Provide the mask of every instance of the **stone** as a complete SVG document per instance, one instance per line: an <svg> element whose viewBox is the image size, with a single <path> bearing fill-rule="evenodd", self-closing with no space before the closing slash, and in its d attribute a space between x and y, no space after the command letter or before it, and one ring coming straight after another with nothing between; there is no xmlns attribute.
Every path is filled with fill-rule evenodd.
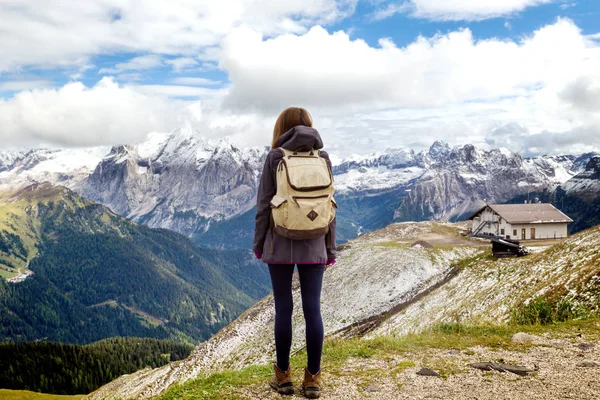
<svg viewBox="0 0 600 400"><path fill-rule="evenodd" d="M431 369L427 368L423 368L417 372L416 373L417 375L424 376L428 376L439 377L440 375L439 373Z"/></svg>
<svg viewBox="0 0 600 400"><path fill-rule="evenodd" d="M529 373L534 371L533 370L523 366L508 364L504 363L488 362L481 362L477 363L473 363L468 365L473 368L478 369L485 371L490 371L494 370L502 373L506 372L510 372L521 376L525 376Z"/></svg>
<svg viewBox="0 0 600 400"><path fill-rule="evenodd" d="M580 349L584 351L593 349L596 345L592 343L583 342L576 345L579 349Z"/></svg>
<svg viewBox="0 0 600 400"><path fill-rule="evenodd" d="M462 353L459 351L461 350L450 350L449 349L448 354L455 355Z"/></svg>
<svg viewBox="0 0 600 400"><path fill-rule="evenodd" d="M364 389L365 392L377 392L381 391L381 387L376 385L371 385Z"/></svg>
<svg viewBox="0 0 600 400"><path fill-rule="evenodd" d="M577 367L590 368L595 368L600 367L600 362L592 361L582 361L576 365Z"/></svg>
<svg viewBox="0 0 600 400"><path fill-rule="evenodd" d="M539 339L539 337L534 335L529 334L522 332L520 332L515 334L511 337L511 341L515 343L527 343L534 342Z"/></svg>

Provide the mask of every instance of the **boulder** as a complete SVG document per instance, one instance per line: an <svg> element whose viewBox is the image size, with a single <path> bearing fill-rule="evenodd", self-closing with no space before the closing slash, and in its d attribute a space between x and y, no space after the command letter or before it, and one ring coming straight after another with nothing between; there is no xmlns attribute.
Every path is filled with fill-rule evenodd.
<svg viewBox="0 0 600 400"><path fill-rule="evenodd" d="M537 336L521 332L515 334L511 337L511 341L515 343L531 343L541 339Z"/></svg>

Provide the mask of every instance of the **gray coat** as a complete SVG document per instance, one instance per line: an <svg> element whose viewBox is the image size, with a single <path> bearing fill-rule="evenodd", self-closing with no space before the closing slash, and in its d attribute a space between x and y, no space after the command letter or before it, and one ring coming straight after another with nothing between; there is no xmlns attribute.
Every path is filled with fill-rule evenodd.
<svg viewBox="0 0 600 400"><path fill-rule="evenodd" d="M336 224L336 218L330 223L329 246L327 246L326 237L304 240L294 240L279 236L275 232L271 233L270 228L271 211L270 202L276 192L276 170L283 154L275 149L268 153L258 190L256 219L253 249L255 253L261 253L263 262L270 264L326 264L328 260L336 258L335 244ZM276 143L276 147L282 147L286 149L298 151L309 151L313 149L321 149L323 145L322 139L316 129L304 126L297 126L282 135ZM321 156L331 165L328 154L321 150ZM270 254L271 237L273 241L273 250Z"/></svg>

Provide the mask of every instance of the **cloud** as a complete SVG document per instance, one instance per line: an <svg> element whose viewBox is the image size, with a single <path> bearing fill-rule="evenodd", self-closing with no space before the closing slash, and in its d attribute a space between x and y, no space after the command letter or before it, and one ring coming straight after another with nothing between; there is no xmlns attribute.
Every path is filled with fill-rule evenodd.
<svg viewBox="0 0 600 400"><path fill-rule="evenodd" d="M574 109L592 113L600 113L600 76L590 77L592 76L583 76L567 84L561 92L559 92L559 97L566 102L571 105Z"/></svg>
<svg viewBox="0 0 600 400"><path fill-rule="evenodd" d="M181 77L175 78L169 82L180 85L199 86L210 86L219 85L223 82L199 77Z"/></svg>
<svg viewBox="0 0 600 400"><path fill-rule="evenodd" d="M560 4L559 8L560 7L563 10L574 7L578 4L575 2L568 2L566 3Z"/></svg>
<svg viewBox="0 0 600 400"><path fill-rule="evenodd" d="M37 1L26 2L10 0L0 2L0 55L0 72L31 66L42 67L69 67L79 63L86 63L95 55L117 52L144 53L191 56L206 47L215 45L234 28L243 24L268 35L290 32L303 33L309 25L333 23L353 13L357 0L310 0L296 1L264 0L260 1L228 0L225 7L222 2L207 0L190 1L186 0L145 0L142 7L138 1L96 0L45 0L42 7Z"/></svg>
<svg viewBox="0 0 600 400"><path fill-rule="evenodd" d="M222 98L227 93L227 89L216 89L201 87L177 85L141 85L135 87L137 91L142 93L159 95L171 97L184 97L208 99Z"/></svg>
<svg viewBox="0 0 600 400"><path fill-rule="evenodd" d="M458 21L462 20L473 21L477 21L509 15L522 11L527 8L549 3L555 0L487 0L483 1L463 0L407 0L403 1L394 1L379 9L371 16L375 20L379 20L387 18L399 13L408 13L412 17L432 20L451 21Z"/></svg>
<svg viewBox="0 0 600 400"><path fill-rule="evenodd" d="M528 129L516 123L510 123L496 129L486 137L486 142L492 147L506 147L518 152L525 156L535 156L547 154L581 154L599 150L597 138L600 134L600 125L590 125L577 127L569 131L561 132L544 131L537 133L531 134Z"/></svg>
<svg viewBox="0 0 600 400"><path fill-rule="evenodd" d="M330 33L318 26L301 35L289 34L266 39L260 33L241 28L233 32L223 41L219 67L228 71L231 83L223 107L235 114L257 114L271 120L284 108L291 105L305 105L313 114L318 125L330 133L329 146L343 154L357 151L357 139L360 148L369 151L402 146L422 148L441 137L453 144L472 143L489 147L486 137L499 127L512 121L528 129L525 133L538 141L545 136L532 136L544 133L553 139L545 147L514 136L508 147L533 154L538 151L562 153L564 149L559 147L561 135L579 134L580 148L600 147L593 135L596 119L590 110L575 109L565 96L570 92L565 85L576 77L600 77L600 45L587 39L571 20L561 19L517 40L503 39L476 40L468 28L429 38L420 37L406 47L398 47L391 40L381 39L378 46L371 46L359 39L353 40L344 32ZM598 98L591 87L586 99Z"/></svg>
<svg viewBox="0 0 600 400"><path fill-rule="evenodd" d="M176 72L180 72L184 69L185 69L196 66L200 63L195 59L191 57L178 57L180 58L170 59L165 61L166 64L171 65L174 71Z"/></svg>
<svg viewBox="0 0 600 400"><path fill-rule="evenodd" d="M10 81L0 82L0 92L7 91L19 91L32 89L39 88L45 88L53 86L53 81L47 80L37 79L39 80L30 80Z"/></svg>
<svg viewBox="0 0 600 400"><path fill-rule="evenodd" d="M179 113L184 107L181 103L157 96L150 96L126 87L121 87L111 78L104 78L92 87L87 87L78 82L69 83L58 89L37 89L18 93L12 99L0 100L0 141L15 145L32 142L71 146L88 146L137 142L153 131L169 131L180 122L178 118Z"/></svg>
<svg viewBox="0 0 600 400"><path fill-rule="evenodd" d="M98 74L110 74L119 73L127 71L134 71L145 70L154 68L162 66L163 62L160 56L156 55L146 55L142 56L135 57L126 62L122 63L117 63L114 67L110 68L103 68L99 70Z"/></svg>
<svg viewBox="0 0 600 400"><path fill-rule="evenodd" d="M505 96L520 96L529 93L533 88L556 84L569 79L585 65L590 69L600 65L599 48L591 46L571 20L562 19L519 41L492 39L475 41L470 30L466 29L428 38L420 37L406 47L399 48L390 40L382 39L376 48L359 39L353 40L344 32L329 33L321 27L315 27L303 35L288 34L273 38L265 38L259 33L246 28L237 29L224 40L219 58L220 67L228 71L232 86L226 101L227 106L234 109L252 109L270 112L291 104L303 104L315 107L341 108L346 107L405 107L409 108L434 107L452 103L474 101L492 101Z"/></svg>

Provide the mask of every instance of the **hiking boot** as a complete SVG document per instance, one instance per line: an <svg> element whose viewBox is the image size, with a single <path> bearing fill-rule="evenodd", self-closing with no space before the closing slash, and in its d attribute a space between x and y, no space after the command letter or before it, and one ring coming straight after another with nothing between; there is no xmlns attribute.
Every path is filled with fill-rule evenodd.
<svg viewBox="0 0 600 400"><path fill-rule="evenodd" d="M307 368L305 368L304 379L302 386L304 393L305 398L319 398L321 393L321 371L317 372L317 374L313 375L309 372Z"/></svg>
<svg viewBox="0 0 600 400"><path fill-rule="evenodd" d="M288 367L288 370L285 372L280 369L275 363L274 366L274 374L269 384L274 389L280 394L285 395L290 395L294 393L294 389L293 384L291 378L291 367Z"/></svg>

